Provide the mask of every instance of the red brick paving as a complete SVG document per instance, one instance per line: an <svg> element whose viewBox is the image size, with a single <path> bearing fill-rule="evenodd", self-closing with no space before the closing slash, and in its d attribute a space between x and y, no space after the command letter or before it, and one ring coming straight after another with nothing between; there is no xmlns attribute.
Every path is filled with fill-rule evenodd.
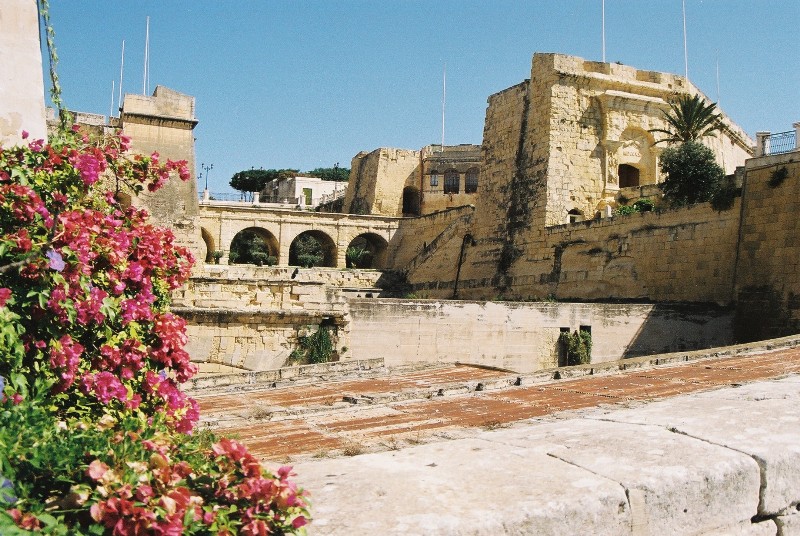
<svg viewBox="0 0 800 536"><path fill-rule="evenodd" d="M748 356L711 359L603 376L593 376L497 390L474 392L427 399L391 401L391 395L409 391L513 377L510 373L467 367L445 367L380 377L230 394L198 397L203 416L220 418L219 433L237 435L257 455L265 459L280 460L290 456L325 453L355 445L373 448L390 443L412 443L437 432L455 431L478 427L488 428L565 411L636 401L649 400L782 376L800 372L800 349L789 349ZM285 410L283 420L247 421L242 419L255 419L254 406ZM383 403L345 406L341 402L344 395L376 397ZM224 418L231 415L240 417L235 426L225 426ZM285 417L299 410L308 412L302 417Z"/></svg>

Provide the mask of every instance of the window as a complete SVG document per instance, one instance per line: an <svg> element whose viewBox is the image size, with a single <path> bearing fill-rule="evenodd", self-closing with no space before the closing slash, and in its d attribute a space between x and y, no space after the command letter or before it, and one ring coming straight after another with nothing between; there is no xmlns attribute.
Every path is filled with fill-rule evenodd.
<svg viewBox="0 0 800 536"><path fill-rule="evenodd" d="M459 182L460 176L457 170L447 170L444 175L444 194L453 193L459 193Z"/></svg>
<svg viewBox="0 0 800 536"><path fill-rule="evenodd" d="M403 189L402 212L404 216L416 216L420 215L420 193L418 189L413 187L406 187Z"/></svg>
<svg viewBox="0 0 800 536"><path fill-rule="evenodd" d="M574 223L582 221L584 220L583 214L580 210L576 209L571 209L568 213L567 223Z"/></svg>
<svg viewBox="0 0 800 536"><path fill-rule="evenodd" d="M439 182L439 178L438 171L434 170L433 169L430 173L430 186L433 187L437 187Z"/></svg>
<svg viewBox="0 0 800 536"><path fill-rule="evenodd" d="M640 178L640 172L638 168L627 164L620 164L618 168L619 182L619 187L622 188L639 186Z"/></svg>
<svg viewBox="0 0 800 536"><path fill-rule="evenodd" d="M478 184L478 180L479 170L475 168L472 168L467 171L465 178L465 193L473 193L477 192Z"/></svg>

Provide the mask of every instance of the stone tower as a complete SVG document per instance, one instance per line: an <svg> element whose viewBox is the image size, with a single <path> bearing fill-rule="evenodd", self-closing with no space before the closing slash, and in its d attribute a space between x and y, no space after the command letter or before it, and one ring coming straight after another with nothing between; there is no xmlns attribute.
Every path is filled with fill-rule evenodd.
<svg viewBox="0 0 800 536"><path fill-rule="evenodd" d="M162 86L157 86L152 96L126 94L121 111L120 122L123 133L132 139L132 151L144 154L158 152L162 160L187 160L191 177L196 177L193 128L199 123L195 117L195 98ZM142 206L149 211L155 224L173 229L179 243L190 248L199 259L204 247L200 230L197 185L194 179L184 182L173 178L155 193L144 191L134 203Z"/></svg>

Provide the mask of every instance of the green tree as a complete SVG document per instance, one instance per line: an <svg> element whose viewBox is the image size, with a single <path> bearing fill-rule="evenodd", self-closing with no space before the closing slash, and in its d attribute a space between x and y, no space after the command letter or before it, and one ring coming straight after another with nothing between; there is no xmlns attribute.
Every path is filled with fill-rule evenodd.
<svg viewBox="0 0 800 536"><path fill-rule="evenodd" d="M706 103L700 94L692 96L680 94L670 105L670 112L664 112L664 118L668 125L667 129L651 129L650 133L661 133L666 135L667 137L657 142L678 143L695 142L706 136L713 136L715 132L721 129L720 117L716 113L716 103Z"/></svg>
<svg viewBox="0 0 800 536"><path fill-rule="evenodd" d="M245 193L248 201L252 201L252 196L253 192L261 192L265 187L267 183L275 179L279 179L288 178L296 175L299 171L292 169L251 169L238 172L234 174L229 183L232 188L238 191Z"/></svg>
<svg viewBox="0 0 800 536"><path fill-rule="evenodd" d="M306 173L311 176L320 178L327 181L347 181L349 178L350 168L340 168L337 163L333 168L316 168Z"/></svg>
<svg viewBox="0 0 800 536"><path fill-rule="evenodd" d="M724 171L716 162L713 152L707 147L696 141L689 141L676 146L669 147L661 155L660 167L666 178L661 187L668 201L674 206L681 206L696 203L709 201L720 186L724 177Z"/></svg>
<svg viewBox="0 0 800 536"><path fill-rule="evenodd" d="M323 246L315 237L308 234L302 234L290 245L290 264L307 268L324 265L325 257Z"/></svg>
<svg viewBox="0 0 800 536"><path fill-rule="evenodd" d="M271 266L277 263L276 257L272 256L265 242L256 232L249 230L244 230L236 235L232 241L229 256L230 262L237 264L254 264L260 266L264 265Z"/></svg>

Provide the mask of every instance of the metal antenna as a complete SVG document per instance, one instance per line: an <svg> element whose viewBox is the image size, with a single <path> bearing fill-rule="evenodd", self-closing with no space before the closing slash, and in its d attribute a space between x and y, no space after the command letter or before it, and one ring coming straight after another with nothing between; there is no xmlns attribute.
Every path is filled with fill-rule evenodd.
<svg viewBox="0 0 800 536"><path fill-rule="evenodd" d="M143 88L143 94L146 95L149 93L149 31L149 23L151 17L147 16L146 21L146 38L145 42L144 63Z"/></svg>
<svg viewBox="0 0 800 536"><path fill-rule="evenodd" d="M122 100L123 92L122 94L123 84L124 63L125 49L125 42L123 39L122 44L121 60L120 75L119 94L118 101L118 108L121 109L122 107Z"/></svg>
<svg viewBox="0 0 800 536"><path fill-rule="evenodd" d="M113 115L113 111L115 94L115 82L113 79L112 81L111 98L109 114L109 119L114 116Z"/></svg>

